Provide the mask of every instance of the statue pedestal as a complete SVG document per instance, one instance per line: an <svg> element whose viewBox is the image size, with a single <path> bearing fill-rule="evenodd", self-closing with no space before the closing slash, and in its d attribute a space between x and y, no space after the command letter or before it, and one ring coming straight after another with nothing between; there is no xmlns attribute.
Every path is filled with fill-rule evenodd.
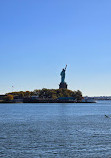
<svg viewBox="0 0 111 158"><path fill-rule="evenodd" d="M62 89L67 89L67 85L68 86L66 82L61 83L63 82L61 82L59 86L59 89L64 88Z"/></svg>

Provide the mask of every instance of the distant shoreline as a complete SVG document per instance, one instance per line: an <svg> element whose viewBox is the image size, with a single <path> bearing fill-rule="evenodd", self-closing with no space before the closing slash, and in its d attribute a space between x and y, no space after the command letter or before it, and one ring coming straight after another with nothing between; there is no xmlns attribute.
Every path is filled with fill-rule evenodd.
<svg viewBox="0 0 111 158"><path fill-rule="evenodd" d="M0 104L12 104L25 103L23 104L30 103L38 103L36 104L43 103L45 104L50 103L50 104L53 103L51 104L58 103L64 103L62 104L71 103L97 103L95 102L81 102L67 101L38 101L30 102L32 101L28 102L15 102L11 101L13 102L0 102Z"/></svg>

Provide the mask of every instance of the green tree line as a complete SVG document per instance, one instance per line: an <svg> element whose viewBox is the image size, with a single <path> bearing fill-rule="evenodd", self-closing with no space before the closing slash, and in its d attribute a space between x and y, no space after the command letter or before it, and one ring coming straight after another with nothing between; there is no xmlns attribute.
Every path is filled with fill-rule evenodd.
<svg viewBox="0 0 111 158"><path fill-rule="evenodd" d="M40 98L46 99L44 98L56 99L60 97L73 97L77 99L79 102L82 98L82 92L78 90L76 91L74 91L66 89L48 89L44 88L40 90L36 89L33 91L27 91L23 92L25 91L13 92L5 94L8 95L6 96L11 95L15 98L25 98L23 97L27 98L25 97L38 96Z"/></svg>

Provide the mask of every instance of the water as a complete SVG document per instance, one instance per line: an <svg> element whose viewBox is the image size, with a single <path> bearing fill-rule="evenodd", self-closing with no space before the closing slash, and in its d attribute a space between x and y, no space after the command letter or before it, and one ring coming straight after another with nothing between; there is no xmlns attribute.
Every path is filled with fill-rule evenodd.
<svg viewBox="0 0 111 158"><path fill-rule="evenodd" d="M0 104L0 157L7 158L111 158L111 118L105 118L104 114L111 115L111 101L102 101L95 104Z"/></svg>

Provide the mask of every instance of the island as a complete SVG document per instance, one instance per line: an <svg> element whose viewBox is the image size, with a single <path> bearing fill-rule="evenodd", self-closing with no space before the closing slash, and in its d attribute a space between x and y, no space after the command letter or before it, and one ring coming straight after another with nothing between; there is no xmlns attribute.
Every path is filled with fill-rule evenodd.
<svg viewBox="0 0 111 158"><path fill-rule="evenodd" d="M60 72L61 80L61 81L59 85L59 89L50 89L44 88L40 89L36 89L33 91L24 91L14 92L10 92L4 95L0 95L0 103L85 103L94 102L92 101L87 101L89 100L83 98L82 93L80 90L75 91L71 90L68 89L68 85L65 81L66 73L67 64L66 67L62 69L61 74Z"/></svg>
<svg viewBox="0 0 111 158"><path fill-rule="evenodd" d="M66 89L60 88L62 89L48 89L44 88L40 90L37 89L33 91L26 91L14 92L8 93L3 96L3 94L0 98L0 102L3 103L15 103L19 102L28 103L72 103L81 102L83 97L82 96L82 92L78 90L79 91L74 91Z"/></svg>

